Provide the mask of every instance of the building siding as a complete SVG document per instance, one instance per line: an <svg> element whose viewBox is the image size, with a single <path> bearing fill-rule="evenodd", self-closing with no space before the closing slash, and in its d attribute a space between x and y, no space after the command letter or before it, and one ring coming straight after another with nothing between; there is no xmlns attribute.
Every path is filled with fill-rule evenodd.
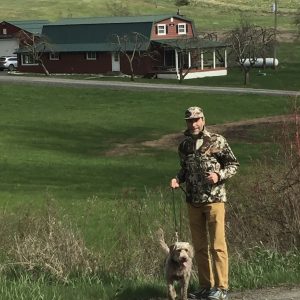
<svg viewBox="0 0 300 300"><path fill-rule="evenodd" d="M44 64L50 73L64 74L62 73L71 74L104 74L112 72L112 68L111 53L109 52L105 53L101 52L97 53L97 57L96 60L86 60L85 56L86 52L82 52L76 53L60 53L60 60L49 60L49 54L43 54L43 60ZM149 57L142 57L140 58L136 58L133 63L134 73L137 75L144 75L153 71L153 60ZM18 69L21 72L33 72L42 73L43 71L41 67L37 65L20 65ZM122 73L130 75L130 66L128 60L125 55L121 55L120 60L120 69ZM154 65L156 62L154 60Z"/></svg>
<svg viewBox="0 0 300 300"><path fill-rule="evenodd" d="M1 39L6 38L10 38L15 36L21 29L15 26L4 21L0 23L0 37ZM6 34L3 33L3 30L6 29Z"/></svg>
<svg viewBox="0 0 300 300"><path fill-rule="evenodd" d="M86 60L86 52L75 52L73 53L60 53L60 57L59 60L49 60L49 54L44 54L42 59L47 69L50 73L65 73L69 74L76 73L83 74L88 73L95 74L102 73L106 73L111 71L111 53L98 53L96 60ZM19 71L28 72L43 72L42 67L34 65L20 65Z"/></svg>
<svg viewBox="0 0 300 300"><path fill-rule="evenodd" d="M153 29L152 27L151 38L152 40L165 39L173 39L179 37L183 35L178 34L177 29L177 25L181 23L186 23L187 25L187 32L185 36L192 37L194 36L194 32L193 28L192 23L186 20L178 19L174 17L172 22L172 18L169 18L161 21L154 24ZM166 25L167 30L167 34L165 35L158 35L157 30L157 26L158 24L162 25Z"/></svg>

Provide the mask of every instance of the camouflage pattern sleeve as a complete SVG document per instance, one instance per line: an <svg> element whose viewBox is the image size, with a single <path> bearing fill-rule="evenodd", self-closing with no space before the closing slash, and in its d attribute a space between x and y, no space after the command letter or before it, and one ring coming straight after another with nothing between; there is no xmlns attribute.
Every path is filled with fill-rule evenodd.
<svg viewBox="0 0 300 300"><path fill-rule="evenodd" d="M239 163L232 151L227 141L226 140L223 136L219 136L218 139L219 146L221 150L221 151L216 154L218 160L221 165L221 167L218 173L220 182L221 181L223 181L235 175L239 166Z"/></svg>
<svg viewBox="0 0 300 300"><path fill-rule="evenodd" d="M186 175L185 177L186 173L186 167L185 156L179 149L178 152L180 163L181 168L180 168L179 172L178 172L176 177L179 183L184 183L185 181Z"/></svg>

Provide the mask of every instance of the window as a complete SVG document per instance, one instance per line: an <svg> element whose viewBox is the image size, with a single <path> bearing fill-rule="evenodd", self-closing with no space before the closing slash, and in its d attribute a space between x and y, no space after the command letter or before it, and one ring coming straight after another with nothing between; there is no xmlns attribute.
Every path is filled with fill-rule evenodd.
<svg viewBox="0 0 300 300"><path fill-rule="evenodd" d="M7 35L7 30L8 29L4 28L2 30L3 35Z"/></svg>
<svg viewBox="0 0 300 300"><path fill-rule="evenodd" d="M177 26L178 30L178 34L186 34L187 32L187 24L185 23L180 23L177 25L178 27Z"/></svg>
<svg viewBox="0 0 300 300"><path fill-rule="evenodd" d="M86 52L86 60L96 60L96 52Z"/></svg>
<svg viewBox="0 0 300 300"><path fill-rule="evenodd" d="M38 65L38 63L34 60L32 56L27 54L23 54L21 57L22 66L23 65Z"/></svg>
<svg viewBox="0 0 300 300"><path fill-rule="evenodd" d="M167 33L166 24L158 24L157 27L157 35L166 35Z"/></svg>
<svg viewBox="0 0 300 300"><path fill-rule="evenodd" d="M60 53L53 52L51 53L49 53L49 59L52 60L59 60L60 59L59 54Z"/></svg>

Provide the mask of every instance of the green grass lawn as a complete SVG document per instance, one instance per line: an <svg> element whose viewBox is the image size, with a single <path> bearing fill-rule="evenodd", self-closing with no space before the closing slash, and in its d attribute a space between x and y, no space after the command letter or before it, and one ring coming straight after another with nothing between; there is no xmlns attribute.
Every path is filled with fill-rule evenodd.
<svg viewBox="0 0 300 300"><path fill-rule="evenodd" d="M46 198L52 197L74 216L81 218L81 212L88 198L97 197L102 201L113 200L129 192L144 194L145 190L168 186L169 179L177 172L178 166L176 148L162 150L149 148L141 145L143 141L158 139L165 134L180 132L184 129L183 111L189 106L199 105L204 108L208 124L222 123L273 115L280 115L288 112L287 98L249 95L221 95L152 92L152 93L104 90L100 89L74 89L57 87L2 85L0 89L1 96L0 125L1 129L0 138L1 167L0 188L1 207L18 208L27 203L43 203ZM247 164L261 153L259 145L244 145L242 141L234 141L233 147L242 164L242 169L247 168ZM128 144L129 148L137 148L132 152L112 156L106 155L108 150L116 149L118 144ZM94 241L98 231L93 227L87 230L91 235L88 239ZM97 222L93 218L89 222Z"/></svg>
<svg viewBox="0 0 300 300"><path fill-rule="evenodd" d="M281 43L278 47L277 55L279 62L279 64L276 70L269 68L264 69L260 68L253 68L250 72L250 84L246 87L257 88L287 90L300 90L299 78L300 60L300 43ZM244 86L244 73L237 67L235 68L229 68L227 76L209 78L209 77L198 80L187 80L183 83L193 85L197 84L201 85L222 86L232 86L239 87Z"/></svg>
<svg viewBox="0 0 300 300"><path fill-rule="evenodd" d="M17 193L24 195L34 192L50 192L67 195L77 198L99 195L108 195L112 197L123 189L128 187L142 190L145 185L150 186L164 185L167 179L177 168L173 165L177 158L175 153L169 150L153 151L142 146L141 141L153 140L169 133L180 132L185 125L181 115L185 108L194 104L200 105L205 109L208 123L213 124L278 114L287 113L286 99L279 97L274 98L263 96L239 95L217 95L178 93L155 93L131 92L89 89L77 89L24 86L1 86L1 122L1 149L2 157L1 190L9 195ZM114 149L118 144L128 144L137 148L139 152L113 157L105 155L106 151Z"/></svg>
<svg viewBox="0 0 300 300"><path fill-rule="evenodd" d="M0 85L0 150L1 156L0 205L3 212L12 213L13 222L22 224L21 219L43 210L50 198L55 204L58 214L65 223L69 219L82 234L88 246L105 254L102 262L105 268L122 271L122 263L127 264L131 261L118 261L116 267L111 261L115 252L122 251L125 260L128 249L123 243L138 236L143 240L142 232L151 230L161 222L172 229L171 196L168 190L169 179L178 171L178 159L175 147L168 149L154 149L143 146L140 142L157 139L166 134L181 132L184 128L183 112L188 106L197 105L204 107L208 125L289 113L290 99L283 97L274 97L251 95L224 95L163 92L147 92L119 91L100 89L77 89L59 87L11 85ZM6 278L0 279L4 288L0 295L21 295L26 299L38 299L39 295L44 295L45 299L99 299L99 294L104 299L109 299L117 293L121 295L119 299L129 299L138 294L141 300L150 295L161 295L163 289L161 283L153 282L146 283L141 271L150 269L148 264L136 270L137 282L120 283L120 278L115 277L106 279L101 275L94 278L78 279L65 286L56 283L50 291L47 277L34 282L34 290L29 289L33 279L22 275L16 282ZM253 161L261 157L267 151L272 150L271 138L266 139L270 128L247 130L246 138L228 139L241 164L240 179L245 177ZM111 156L106 154L108 150L116 149L118 144L128 144L134 151ZM176 195L177 200L182 196L179 191Z"/></svg>
<svg viewBox="0 0 300 300"><path fill-rule="evenodd" d="M242 12L257 24L269 27L273 27L274 23L274 15L271 11L271 2L254 0L245 2L246 1L233 0L235 1L218 1L214 2L206 1L191 1L192 5L180 8L180 12L186 16L194 20L199 31L216 30L222 30L231 28L236 25L237 21L240 17ZM48 19L55 20L61 18L101 16L107 16L112 15L112 11L108 10L107 1L98 1L92 0L83 2L79 1L63 0L57 1L54 7L51 0L40 1L37 7L35 0L27 0L26 2L19 0L3 0L0 4L0 19L5 20ZM174 14L178 11L174 0L156 0L150 1L140 0L124 2L130 15L153 14ZM296 27L293 23L293 19L299 4L296 0L289 1L280 1L279 5L278 26L280 29L296 31Z"/></svg>
<svg viewBox="0 0 300 300"><path fill-rule="evenodd" d="M165 149L153 149L142 145L142 141L155 140L166 134L181 132L184 128L183 112L189 106L198 105L204 108L208 124L216 124L289 113L293 98L250 95L227 95L198 93L120 91L97 89L0 84L0 205L1 209L0 220L2 226L0 254L1 262L8 256L8 252L3 252L6 243L13 243L15 236L30 229L31 217L39 214L48 216L47 204L52 203L59 224L66 224L70 221L74 229L78 229L89 249L99 252L101 256L100 271L94 276L75 277L66 285L34 272L0 273L0 299L117 299L122 300L147 299L164 295L164 280L158 280L162 265L156 277L151 273L154 263L151 256L158 251L151 237L156 227L161 224L171 231L174 225L172 214L172 195L168 188L169 179L178 171L178 161L176 146ZM297 251L281 256L269 250L252 249L253 253L245 257L238 255L232 260L231 283L232 288L251 288L288 282L299 282L299 278L289 274L299 274ZM199 30L215 30L232 28L241 12L231 5L240 5L257 24L273 26L273 15L268 12L269 2L253 0L246 5L237 0L231 3L220 1L221 5L212 5L207 2L195 7L185 7L181 10L186 16L194 19ZM278 129L271 126L245 128L242 135L228 136L229 142L241 164L239 174L228 183L229 191L249 182L256 162L272 155L278 149L272 140ZM6 0L1 2L0 7L7 6L1 19L36 19L37 13L39 18L56 19L61 17L92 16L107 15L105 1L92 1L80 2L58 1L55 6L49 1L42 1L38 7L32 1ZM251 73L249 87L292 90L299 90L299 43L281 44L278 50L279 70L265 70L266 76L260 76L255 68ZM146 10L150 14L177 12L173 1L137 1L128 4L132 14L139 14ZM243 86L242 75L238 69L230 69L227 77L186 80L183 85ZM280 29L296 30L292 24L292 18L297 2L293 0L280 4L283 13L278 20ZM178 205L183 204L182 191L176 191L175 196ZM130 253L129 246L132 239L137 243L136 252ZM142 82L179 83L174 81L158 81L137 79ZM239 201L244 201L242 188L236 191ZM127 152L118 147L119 143L127 145ZM183 230L187 230L188 223L185 219ZM115 149L115 155L106 154ZM128 266L132 273L125 273Z"/></svg>

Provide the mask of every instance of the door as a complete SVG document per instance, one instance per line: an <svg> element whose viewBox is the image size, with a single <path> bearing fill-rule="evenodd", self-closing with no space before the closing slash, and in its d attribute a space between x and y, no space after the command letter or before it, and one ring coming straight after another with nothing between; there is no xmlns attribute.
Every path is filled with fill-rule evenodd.
<svg viewBox="0 0 300 300"><path fill-rule="evenodd" d="M175 52L172 48L172 50L166 49L164 52L164 66L167 67L175 67Z"/></svg>
<svg viewBox="0 0 300 300"><path fill-rule="evenodd" d="M112 52L112 71L115 72L119 72L120 70L120 56L118 52Z"/></svg>
<svg viewBox="0 0 300 300"><path fill-rule="evenodd" d="M18 40L16 39L1 39L0 42L0 56L15 56L14 52L19 48Z"/></svg>

